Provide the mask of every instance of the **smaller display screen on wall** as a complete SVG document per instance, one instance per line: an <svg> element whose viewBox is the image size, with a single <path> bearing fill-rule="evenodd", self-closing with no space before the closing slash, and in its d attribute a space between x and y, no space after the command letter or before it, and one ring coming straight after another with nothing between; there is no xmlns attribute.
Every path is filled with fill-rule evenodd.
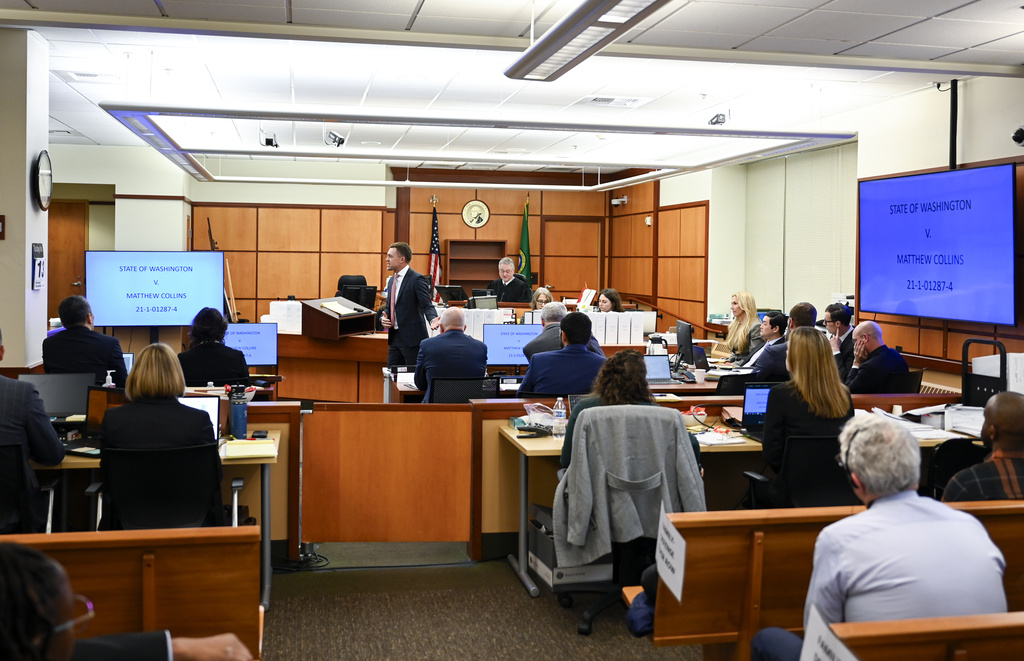
<svg viewBox="0 0 1024 661"><path fill-rule="evenodd" d="M197 312L206 306L223 310L224 284L224 258L221 252L86 251L85 256L86 297L92 308L96 326L189 326Z"/></svg>
<svg viewBox="0 0 1024 661"><path fill-rule="evenodd" d="M859 304L862 311L1009 325L1015 324L1014 241L1015 172L1013 164L865 181L859 183Z"/></svg>

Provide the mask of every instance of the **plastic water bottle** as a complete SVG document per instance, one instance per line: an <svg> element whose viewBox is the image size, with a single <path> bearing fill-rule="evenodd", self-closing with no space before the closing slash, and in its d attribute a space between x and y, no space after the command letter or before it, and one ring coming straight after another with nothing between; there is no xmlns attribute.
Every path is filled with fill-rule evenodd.
<svg viewBox="0 0 1024 661"><path fill-rule="evenodd" d="M564 439L566 431L567 419L565 404L562 397L558 397L553 409L554 420L552 433L555 439L560 440Z"/></svg>

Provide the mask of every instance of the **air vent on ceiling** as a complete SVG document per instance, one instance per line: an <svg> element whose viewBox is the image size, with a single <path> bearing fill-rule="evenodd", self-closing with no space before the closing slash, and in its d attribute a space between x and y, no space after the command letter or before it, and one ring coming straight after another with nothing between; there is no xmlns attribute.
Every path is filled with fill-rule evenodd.
<svg viewBox="0 0 1024 661"><path fill-rule="evenodd" d="M573 105L625 108L634 108L642 106L653 100L649 98L633 97L588 96L582 99Z"/></svg>
<svg viewBox="0 0 1024 661"><path fill-rule="evenodd" d="M114 74L104 73L66 71L53 71L62 79L68 83L78 82L99 83L120 83L120 76Z"/></svg>
<svg viewBox="0 0 1024 661"><path fill-rule="evenodd" d="M79 132L74 130L66 129L50 129L48 132L49 136L56 137L85 137Z"/></svg>

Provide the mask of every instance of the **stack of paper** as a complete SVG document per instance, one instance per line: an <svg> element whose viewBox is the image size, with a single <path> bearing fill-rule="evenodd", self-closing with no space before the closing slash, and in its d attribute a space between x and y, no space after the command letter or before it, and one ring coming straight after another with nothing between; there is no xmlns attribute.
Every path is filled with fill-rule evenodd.
<svg viewBox="0 0 1024 661"><path fill-rule="evenodd" d="M225 458L231 458L276 457L278 453L274 439L242 439L229 441L225 442Z"/></svg>

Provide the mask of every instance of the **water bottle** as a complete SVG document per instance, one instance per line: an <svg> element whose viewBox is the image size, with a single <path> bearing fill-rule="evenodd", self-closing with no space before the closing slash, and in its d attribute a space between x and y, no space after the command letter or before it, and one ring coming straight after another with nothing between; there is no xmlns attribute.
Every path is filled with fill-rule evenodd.
<svg viewBox="0 0 1024 661"><path fill-rule="evenodd" d="M247 437L247 402L244 385L237 385L232 387L229 397L230 407L230 432L233 437L237 439L243 439Z"/></svg>
<svg viewBox="0 0 1024 661"><path fill-rule="evenodd" d="M558 397L553 409L554 420L552 433L555 439L559 440L563 440L566 432L567 418L565 404L562 397Z"/></svg>

